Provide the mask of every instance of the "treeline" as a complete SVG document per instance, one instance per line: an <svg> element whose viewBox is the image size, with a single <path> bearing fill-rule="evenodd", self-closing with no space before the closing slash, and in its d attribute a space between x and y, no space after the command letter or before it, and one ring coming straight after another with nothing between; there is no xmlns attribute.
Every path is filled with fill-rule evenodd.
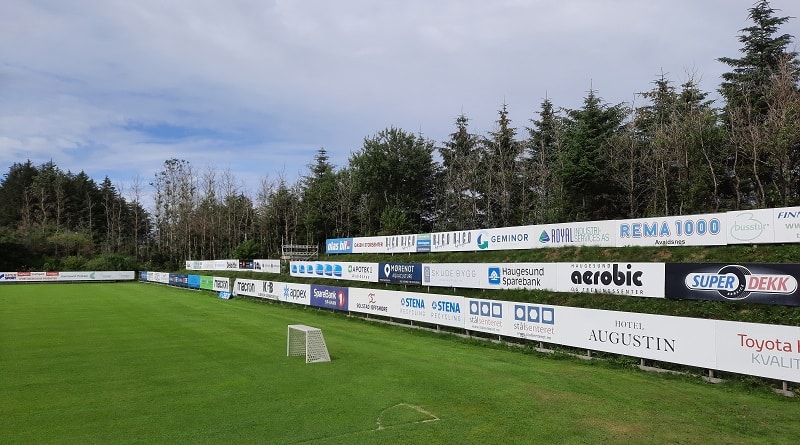
<svg viewBox="0 0 800 445"><path fill-rule="evenodd" d="M689 214L748 208L800 205L800 59L790 48L793 37L778 31L791 18L778 16L765 0L748 9L753 25L740 31L741 58L720 57L730 68L718 90L725 103L719 108L692 76L678 85L665 74L654 80L652 90L637 94L642 104L608 104L594 91L589 91L579 109L558 108L548 97L522 126L515 126L504 103L499 109L494 130L485 135L472 132L468 116L456 116L451 136L440 143L392 126L364 139L363 146L351 155L346 166L336 169L323 147L317 152L306 175L294 184L264 179L253 194L245 191L230 171L196 170L187 160L169 159L151 181L155 204L148 214L139 204L139 185L134 186L132 202L126 202L107 180L97 187L83 175L62 174L52 163L37 167L28 164L15 164L0 186L0 235L54 257L109 253L126 255L156 267L177 268L186 259L277 257L283 244L317 244L322 246L326 238L411 233L587 220ZM68 235L82 240L83 250L52 241ZM63 184L87 184L84 188L61 186L53 177L64 176Z"/></svg>

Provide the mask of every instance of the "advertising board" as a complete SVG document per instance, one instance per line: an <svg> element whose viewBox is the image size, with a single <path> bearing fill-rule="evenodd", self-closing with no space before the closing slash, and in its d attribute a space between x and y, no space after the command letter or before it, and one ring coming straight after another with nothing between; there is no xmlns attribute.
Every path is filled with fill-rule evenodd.
<svg viewBox="0 0 800 445"><path fill-rule="evenodd" d="M613 247L616 245L616 223L613 221L592 221L590 222L581 222L543 225L537 226L532 226L534 233L538 233L538 247L594 246Z"/></svg>
<svg viewBox="0 0 800 445"><path fill-rule="evenodd" d="M314 277L354 281L371 282L378 283L378 263L344 262L308 261L291 261L289 265L289 271L291 276L296 277Z"/></svg>
<svg viewBox="0 0 800 445"><path fill-rule="evenodd" d="M377 236L371 237L363 237L353 238L352 253L388 253L385 237Z"/></svg>
<svg viewBox="0 0 800 445"><path fill-rule="evenodd" d="M765 209L763 210L731 211L727 213L727 244L756 244L771 243L775 242L774 209Z"/></svg>
<svg viewBox="0 0 800 445"><path fill-rule="evenodd" d="M422 263L378 263L378 282L384 283L401 284L413 284L422 285Z"/></svg>
<svg viewBox="0 0 800 445"><path fill-rule="evenodd" d="M775 379L796 382L800 382L800 327L735 322L716 320L715 324L716 328L716 347L717 369Z"/></svg>
<svg viewBox="0 0 800 445"><path fill-rule="evenodd" d="M326 239L326 254L340 254L353 253L353 238L337 238L333 239Z"/></svg>
<svg viewBox="0 0 800 445"><path fill-rule="evenodd" d="M349 306L348 299L348 288L342 287L327 286L312 284L311 286L310 305L312 306L343 311L348 311Z"/></svg>
<svg viewBox="0 0 800 445"><path fill-rule="evenodd" d="M730 264L722 263L668 263L666 267L665 289L667 298L676 299L723 301L737 301L755 303L794 306L800 306L800 294L798 294L798 282L800 278L800 264L783 263L779 264L755 263Z"/></svg>
<svg viewBox="0 0 800 445"><path fill-rule="evenodd" d="M216 277L212 277L212 291L231 291L230 283L230 279L226 277L218 277L214 276Z"/></svg>
<svg viewBox="0 0 800 445"><path fill-rule="evenodd" d="M275 282L276 290L280 290L280 301L309 306L310 304L310 300L311 290L310 285L306 284L288 283L281 283Z"/></svg>
<svg viewBox="0 0 800 445"><path fill-rule="evenodd" d="M672 217L633 219L614 221L617 226L616 235L616 247L637 246L670 246L697 245L701 246L726 245L728 237L726 227L727 215L723 213L717 213Z"/></svg>
<svg viewBox="0 0 800 445"><path fill-rule="evenodd" d="M778 208L774 209L774 218L773 222L775 242L780 243L796 243L800 242L800 207L789 207L785 208Z"/></svg>
<svg viewBox="0 0 800 445"><path fill-rule="evenodd" d="M664 263L558 263L556 292L595 293L615 294L642 297L664 297L665 268Z"/></svg>
<svg viewBox="0 0 800 445"><path fill-rule="evenodd" d="M464 327L466 308L464 298L459 296L394 291L388 290L350 288L350 311L370 314L460 328Z"/></svg>
<svg viewBox="0 0 800 445"><path fill-rule="evenodd" d="M260 259L256 259L254 262L254 271L259 272L279 274L281 271L281 265L280 260Z"/></svg>

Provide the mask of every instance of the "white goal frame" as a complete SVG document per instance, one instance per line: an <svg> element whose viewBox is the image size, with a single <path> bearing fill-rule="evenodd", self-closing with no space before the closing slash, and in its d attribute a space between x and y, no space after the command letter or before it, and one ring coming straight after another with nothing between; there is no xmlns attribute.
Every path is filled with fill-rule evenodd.
<svg viewBox="0 0 800 445"><path fill-rule="evenodd" d="M287 330L287 356L306 356L306 363L327 362L331 361L330 357L322 332L319 328L303 325L288 325Z"/></svg>

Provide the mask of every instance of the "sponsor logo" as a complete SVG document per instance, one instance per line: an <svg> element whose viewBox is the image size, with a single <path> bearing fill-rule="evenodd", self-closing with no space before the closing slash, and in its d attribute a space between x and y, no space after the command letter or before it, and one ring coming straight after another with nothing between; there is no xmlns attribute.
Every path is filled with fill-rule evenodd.
<svg viewBox="0 0 800 445"><path fill-rule="evenodd" d="M514 304L514 329L522 338L526 338L544 340L550 340L555 333L555 308L535 305Z"/></svg>
<svg viewBox="0 0 800 445"><path fill-rule="evenodd" d="M401 308L400 310L401 314L413 316L418 317L423 317L426 315L425 308L426 310L425 300L421 298L405 297L400 299Z"/></svg>
<svg viewBox="0 0 800 445"><path fill-rule="evenodd" d="M489 237L487 233L482 231L478 235L476 240L478 248L482 250L488 248L489 244L488 239Z"/></svg>
<svg viewBox="0 0 800 445"><path fill-rule="evenodd" d="M321 276L324 275L324 265L320 263L317 263L315 269L314 269L316 274ZM309 266L313 268L315 266Z"/></svg>
<svg viewBox="0 0 800 445"><path fill-rule="evenodd" d="M375 293L372 292L367 295L368 302L364 303L360 302L356 303L356 309L368 310L378 312L388 312L388 306L378 304Z"/></svg>
<svg viewBox="0 0 800 445"><path fill-rule="evenodd" d="M491 285L501 285L501 267L488 267L488 283Z"/></svg>
<svg viewBox="0 0 800 445"><path fill-rule="evenodd" d="M293 263L292 262L291 269L291 273L294 274L295 274L299 272L299 268L297 264ZM301 265L300 267L302 268L303 266Z"/></svg>
<svg viewBox="0 0 800 445"><path fill-rule="evenodd" d="M255 284L252 282L237 281L236 284L238 292L245 293L255 294L256 290L255 289ZM220 280L215 280L215 288L217 289L221 289L221 287L216 287L220 284Z"/></svg>
<svg viewBox="0 0 800 445"><path fill-rule="evenodd" d="M303 289L298 289L292 288L285 284L283 291L283 296L286 301L293 300L303 300L308 298L307 290Z"/></svg>
<svg viewBox="0 0 800 445"><path fill-rule="evenodd" d="M469 307L470 315L475 315L485 317L498 318L502 318L502 302L491 302L487 301L473 300Z"/></svg>
<svg viewBox="0 0 800 445"><path fill-rule="evenodd" d="M532 323L555 324L554 314L555 310L551 307L544 307L532 305L515 305L514 310L514 319L517 321L523 321Z"/></svg>
<svg viewBox="0 0 800 445"><path fill-rule="evenodd" d="M431 234L431 244L433 249L439 250L451 246L455 249L470 245L472 242L472 232L466 231L459 231L455 232L444 232Z"/></svg>
<svg viewBox="0 0 800 445"><path fill-rule="evenodd" d="M741 241L751 241L759 237L768 228L769 224L761 222L761 221L755 218L753 213L749 212L737 215L733 221L730 228L730 234L732 238Z"/></svg>
<svg viewBox="0 0 800 445"><path fill-rule="evenodd" d="M462 319L460 303L449 301L438 301L434 300L431 304L430 318L436 320L443 320L461 322Z"/></svg>
<svg viewBox="0 0 800 445"><path fill-rule="evenodd" d="M598 264L572 265L573 270L569 276L572 283L571 292L598 292L631 295L644 295L644 290L640 289L643 285L644 272L633 268L632 264L621 265L616 263L610 265L603 263Z"/></svg>
<svg viewBox="0 0 800 445"><path fill-rule="evenodd" d="M239 264L238 263L237 261L226 261L226 269L238 269Z"/></svg>
<svg viewBox="0 0 800 445"><path fill-rule="evenodd" d="M394 236L385 237L385 241L388 251L396 250L403 250L403 251L416 249L416 235L396 235Z"/></svg>
<svg viewBox="0 0 800 445"><path fill-rule="evenodd" d="M792 294L797 290L798 282L792 275L780 274L754 274L746 267L739 265L726 265L714 273L692 273L685 276L684 283L689 290L716 292L726 300L744 300L753 293L782 294Z"/></svg>
<svg viewBox="0 0 800 445"><path fill-rule="evenodd" d="M342 252L347 252L351 251L352 247L352 239L334 239L330 240L326 243L326 251L331 253Z"/></svg>
<svg viewBox="0 0 800 445"><path fill-rule="evenodd" d="M629 223L620 223L619 228L619 239L632 238L636 239L647 238L663 238L718 235L721 231L721 224L718 218L707 219L700 218L698 219L674 220L671 224L666 221L641 222ZM656 239L655 245L678 245L685 244L685 240L666 239L662 240Z"/></svg>

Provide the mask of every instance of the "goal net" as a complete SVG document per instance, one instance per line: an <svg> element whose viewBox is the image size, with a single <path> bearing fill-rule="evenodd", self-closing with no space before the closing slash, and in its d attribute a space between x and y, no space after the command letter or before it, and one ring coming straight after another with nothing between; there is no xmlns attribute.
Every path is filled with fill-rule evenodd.
<svg viewBox="0 0 800 445"><path fill-rule="evenodd" d="M287 334L287 356L297 356L306 355L306 363L325 362L329 362L330 358L322 332L320 329L304 325L288 325Z"/></svg>

